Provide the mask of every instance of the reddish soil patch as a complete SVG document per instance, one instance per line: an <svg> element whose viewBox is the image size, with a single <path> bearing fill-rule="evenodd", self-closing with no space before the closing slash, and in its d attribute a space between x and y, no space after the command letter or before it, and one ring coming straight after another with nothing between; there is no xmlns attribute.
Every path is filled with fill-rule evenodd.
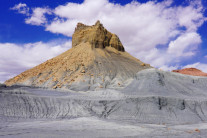
<svg viewBox="0 0 207 138"><path fill-rule="evenodd" d="M171 72L175 72L188 75L197 76L207 76L207 73L205 73L198 69L194 68L187 68L179 70L174 70Z"/></svg>

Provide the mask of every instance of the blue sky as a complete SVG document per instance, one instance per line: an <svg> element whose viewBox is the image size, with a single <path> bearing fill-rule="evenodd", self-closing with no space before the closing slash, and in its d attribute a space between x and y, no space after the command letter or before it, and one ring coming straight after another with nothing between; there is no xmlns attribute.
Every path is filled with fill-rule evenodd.
<svg viewBox="0 0 207 138"><path fill-rule="evenodd" d="M93 25L98 18L108 30L117 34L120 38L126 49L129 53L145 62L149 63L155 67L160 69L169 70L186 67L195 67L207 72L207 24L206 20L207 14L207 0L159 0L155 1L141 0L136 1L126 0L95 0L78 0L74 1L70 0L29 0L10 0L8 1L0 1L0 48L1 52L0 59L0 83L11 77L15 76L23 71L41 63L63 52L71 47L71 37L77 22L82 22L86 24Z"/></svg>

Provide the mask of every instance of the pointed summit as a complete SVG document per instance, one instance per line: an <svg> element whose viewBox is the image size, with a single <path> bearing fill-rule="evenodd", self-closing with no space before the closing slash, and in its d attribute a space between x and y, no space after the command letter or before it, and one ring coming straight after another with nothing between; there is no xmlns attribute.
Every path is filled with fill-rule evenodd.
<svg viewBox="0 0 207 138"><path fill-rule="evenodd" d="M95 26L99 26L102 25L100 21L98 19L97 22L96 21Z"/></svg>
<svg viewBox="0 0 207 138"><path fill-rule="evenodd" d="M88 26L81 23L78 23L74 33L72 37L72 47L74 47L80 44L81 43L87 43L87 42L91 44L91 48L101 48L103 49L107 47L112 47L119 51L120 51L124 52L125 50L120 40L117 35L113 34L104 28L102 24L101 24L99 20L92 26Z"/></svg>
<svg viewBox="0 0 207 138"><path fill-rule="evenodd" d="M101 23L98 21L94 26L88 26L81 23L78 23L72 38L72 48L58 56L51 59L33 68L28 70L13 78L5 82L6 85L25 85L39 87L43 87L57 89L70 89L79 91L79 90L83 91L100 89L107 88L122 88L127 85L128 81L127 80L136 76L137 72L151 67L150 65L146 64L135 58L126 52L117 35L111 33L105 29Z"/></svg>

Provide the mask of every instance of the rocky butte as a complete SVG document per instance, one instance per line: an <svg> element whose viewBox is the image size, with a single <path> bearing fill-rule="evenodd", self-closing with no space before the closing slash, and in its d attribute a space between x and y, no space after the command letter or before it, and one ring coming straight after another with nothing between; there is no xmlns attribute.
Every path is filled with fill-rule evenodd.
<svg viewBox="0 0 207 138"><path fill-rule="evenodd" d="M5 84L9 86L12 85L25 85L30 86L51 88L55 89L59 88L63 89L82 90L92 90L104 88L123 87L127 84L126 80L134 77L136 73L144 69L151 68L151 66L142 62L129 54L125 51L124 47L121 42L117 35L113 34L106 29L104 27L98 20L95 24L96 25L88 26L81 23L78 23L74 33L72 37L72 48L58 56L51 59L31 69L30 69L11 79L6 81Z"/></svg>

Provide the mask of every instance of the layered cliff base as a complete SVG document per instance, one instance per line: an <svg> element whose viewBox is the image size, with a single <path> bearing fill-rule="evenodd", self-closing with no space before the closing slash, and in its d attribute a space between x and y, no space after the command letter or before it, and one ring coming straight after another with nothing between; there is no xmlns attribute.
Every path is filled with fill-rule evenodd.
<svg viewBox="0 0 207 138"><path fill-rule="evenodd" d="M147 69L137 73L137 74L134 80L130 80L128 86L122 90L116 89L109 89L94 91L83 91L75 92L71 90L67 91L48 90L26 87L14 86L0 89L0 116L1 124L0 135L8 137L13 136L26 137L30 136L47 137L53 136L54 137L71 135L73 137L157 137L201 137L207 135L207 96L206 89L207 77L200 77L188 76L176 73L160 71L155 69Z"/></svg>

